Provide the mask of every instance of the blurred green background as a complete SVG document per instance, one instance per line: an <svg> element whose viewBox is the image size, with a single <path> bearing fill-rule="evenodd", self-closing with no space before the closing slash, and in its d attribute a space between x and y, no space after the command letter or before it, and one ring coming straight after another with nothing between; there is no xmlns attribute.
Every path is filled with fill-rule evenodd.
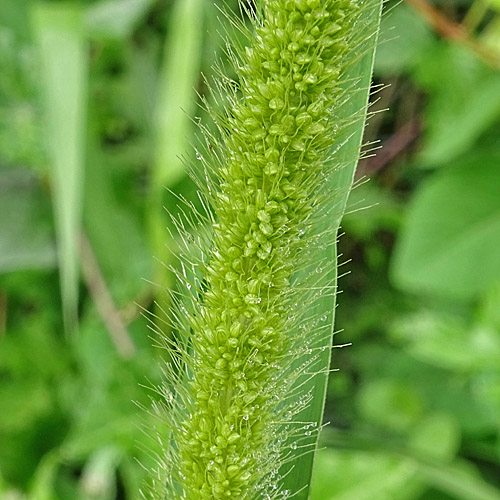
<svg viewBox="0 0 500 500"><path fill-rule="evenodd" d="M222 54L225 20L211 0L101 0L82 2L0 0L0 500L107 500L136 498L145 473L138 462L149 465L156 446L141 430L151 419L144 410L157 395L148 388L159 382L161 352L152 347L155 335L141 311L154 313L161 326L167 288L174 286L172 276L160 262L171 264L177 246L167 211L178 212L174 193L195 201L195 188L186 173L186 163L195 163L196 121L208 121L197 96L208 93L204 77ZM366 130L366 142L379 140L384 149L360 162L358 187L352 193L340 243L347 275L342 278L337 321L338 343L353 342L351 347L333 350L334 367L341 369L331 375L326 414L331 424L322 436L313 500L500 500L500 4L498 0L440 1L433 6L416 0L387 4L375 69L374 112Z"/></svg>

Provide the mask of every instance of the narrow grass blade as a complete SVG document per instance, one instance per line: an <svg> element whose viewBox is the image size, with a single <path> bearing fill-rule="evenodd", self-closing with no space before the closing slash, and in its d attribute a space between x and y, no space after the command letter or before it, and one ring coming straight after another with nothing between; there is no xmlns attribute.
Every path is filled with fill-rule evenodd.
<svg viewBox="0 0 500 500"><path fill-rule="evenodd" d="M332 179L332 215L331 224L338 229L347 201L348 196L353 183L354 175L358 160L364 128L377 39L382 5L380 0L368 1L363 13L367 39L364 44L362 56L351 68L346 80L353 86L351 98L343 107L344 118L357 117L347 131L348 140L342 147L338 155L339 163L343 165ZM307 409L297 414L297 421L317 423L318 428L322 424L328 377L329 376L332 340L334 329L334 305L331 294L327 294L318 306L320 310L319 316L327 317L331 325L331 335L324 338L319 345L312 346L319 352L319 360L315 366L317 373L306 382L304 392L311 394L311 401ZM284 479L284 489L292 491L301 491L294 497L298 500L305 500L309 498L315 455L312 451L317 447L318 432L306 432L306 436L300 439L300 446L291 445L292 449L294 469ZM324 258L325 262L337 262L336 245L326 245ZM323 281L337 284L337 270L336 266ZM307 362L309 355L307 349L303 359L299 359L298 363ZM304 342L309 341L305 337Z"/></svg>
<svg viewBox="0 0 500 500"><path fill-rule="evenodd" d="M162 209L165 187L170 187L184 175L184 165L181 158L189 148L188 141L192 124L192 117L196 103L195 85L198 80L201 56L202 29L204 0L177 0L171 13L167 40L165 46L163 66L158 86L158 94L156 112L156 130L154 162L152 171L149 210L150 231L153 250L156 258L166 264L165 245L165 231L166 221ZM165 285L164 267L157 265L153 277L156 282Z"/></svg>
<svg viewBox="0 0 500 500"><path fill-rule="evenodd" d="M77 317L78 287L78 237L81 221L81 207L84 160L83 150L86 113L87 62L81 9L73 4L58 3L54 4L37 4L32 11L37 44L39 48L42 74L42 95L45 112L46 147L50 166L53 186L53 202L55 214L61 287L65 328L67 332L75 329Z"/></svg>

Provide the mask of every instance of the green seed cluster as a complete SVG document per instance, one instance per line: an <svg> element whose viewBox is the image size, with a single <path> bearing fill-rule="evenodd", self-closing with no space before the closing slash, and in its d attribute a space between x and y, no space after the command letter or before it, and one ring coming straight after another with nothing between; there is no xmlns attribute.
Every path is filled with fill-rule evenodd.
<svg viewBox="0 0 500 500"><path fill-rule="evenodd" d="M252 499L268 471L279 468L269 444L274 440L276 413L273 406L291 347L287 327L291 293L290 282L300 258L316 207L314 193L324 176L328 153L336 137L335 107L342 92L339 81L345 68L351 33L359 8L355 0L262 0L262 12L257 17L253 44L240 55L237 63L240 97L227 112L222 141L225 152L225 165L218 173L219 183L211 204L217 219L214 229L214 241L205 273L205 285L191 321L193 353L189 368L192 375L184 402L187 410L180 428L173 432L178 457L176 497L192 500Z"/></svg>

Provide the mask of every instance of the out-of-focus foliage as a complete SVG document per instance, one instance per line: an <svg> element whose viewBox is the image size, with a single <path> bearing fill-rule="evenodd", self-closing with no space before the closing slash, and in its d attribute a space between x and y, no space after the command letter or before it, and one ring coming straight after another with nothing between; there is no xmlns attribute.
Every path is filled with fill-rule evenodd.
<svg viewBox="0 0 500 500"><path fill-rule="evenodd" d="M150 462L155 444L140 431L150 418L134 401L147 407L156 396L149 388L159 379L162 353L154 349L141 307L161 318L166 294L149 280L173 287L171 274L154 265L154 257L174 265L175 238L166 229L170 222L161 205L176 213L177 201L164 187L195 200L193 187L177 154L196 165L194 124L205 112L191 103L207 91L202 75L223 55L220 41L224 20L212 2L177 0L99 0L79 2L1 0L0 5L0 498L36 500L110 500L135 498L144 473L137 461ZM361 162L359 171L372 179L353 191L339 248L350 274L342 278L337 317L338 343L353 342L353 347L333 350L333 364L341 370L331 375L323 453L318 456L314 495L315 500L446 500L500 500L500 65L481 57L477 45L500 55L500 3L479 1L434 4L451 21L461 23L474 45L441 37L407 3L388 4L376 65L376 83L386 84L372 110L390 109L373 116L366 133L366 141L380 139L385 148ZM74 329L63 322L63 304L78 317ZM84 58L62 64L70 49ZM71 265L80 271L71 278ZM78 256L70 246L82 247Z"/></svg>
<svg viewBox="0 0 500 500"><path fill-rule="evenodd" d="M380 45L376 65L376 80L390 85L380 91L375 110L390 107L386 113L374 116L367 130L368 139L381 139L384 150L360 163L360 171L372 178L351 194L352 213L344 218L345 237L339 241L351 273L343 279L337 327L346 331L338 340L354 342L352 347L334 352L334 364L342 370L331 377L329 406L333 432L325 432L325 443L330 447L320 455L315 499L500 499L500 265L498 247L500 243L500 113L498 97L500 86L500 53L496 44L497 64L485 64L475 45L442 39L409 5L402 3L385 18L386 42ZM479 2L475 4L434 4L452 22L463 22L464 32L485 46L498 28L497 13ZM480 15L475 27L469 26Z"/></svg>

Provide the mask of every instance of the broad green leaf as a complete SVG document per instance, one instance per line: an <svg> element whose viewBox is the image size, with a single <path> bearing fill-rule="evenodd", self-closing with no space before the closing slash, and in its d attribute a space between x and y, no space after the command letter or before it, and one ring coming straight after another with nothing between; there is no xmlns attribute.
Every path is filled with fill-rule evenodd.
<svg viewBox="0 0 500 500"><path fill-rule="evenodd" d="M417 391L410 385L396 379L384 379L372 380L362 386L358 394L358 404L361 414L368 421L373 423L378 426L402 432L416 424L422 416L424 404Z"/></svg>
<svg viewBox="0 0 500 500"><path fill-rule="evenodd" d="M357 452L342 450L325 449L318 452L315 482L312 489L311 500L410 500L414 498L418 498L423 489L422 482L417 479L417 468L411 461L383 453Z"/></svg>
<svg viewBox="0 0 500 500"><path fill-rule="evenodd" d="M442 172L425 183L416 194L409 208L407 220L397 243L392 264L392 276L396 285L409 291L436 294L456 299L471 300L500 280L500 177L500 156L479 153L454 168Z"/></svg>
<svg viewBox="0 0 500 500"><path fill-rule="evenodd" d="M475 467L470 463L464 460L456 460L450 463L440 460L399 447L386 440L370 436L353 435L341 432L325 432L326 441L330 446L362 452L382 453L402 459L413 466L417 477L428 485L445 493L457 500L500 500L500 490L486 482L480 475Z"/></svg>
<svg viewBox="0 0 500 500"><path fill-rule="evenodd" d="M389 379L410 388L411 393L418 396L424 410L453 415L463 432L468 435L484 435L484 433L495 433L498 429L498 413L494 409L498 408L498 399L495 403L494 389L495 377L489 376L484 378L484 384L479 384L479 380L467 372L463 373L442 368L421 360L405 351L404 344L394 348L381 345L380 340L370 342L365 338L362 343L358 342L355 349L351 350L350 356L366 385L376 381ZM388 414L387 421L391 423L393 416ZM483 396L479 396L478 391L486 391ZM400 340L395 338L390 341L396 343ZM411 325L412 318L406 320ZM422 417L427 413L421 412ZM385 428L390 426L385 424Z"/></svg>
<svg viewBox="0 0 500 500"><path fill-rule="evenodd" d="M500 72L491 69L470 50L457 44L442 43L427 53L415 73L417 82L430 96L424 114L424 143L419 160L426 166L452 165L451 161L467 151L478 139L485 132L491 127L500 116Z"/></svg>
<svg viewBox="0 0 500 500"><path fill-rule="evenodd" d="M420 422L413 431L409 443L410 447L417 455L435 458L444 462L452 460L458 452L460 445L460 430L455 419L450 414L444 413L437 413L426 417Z"/></svg>
<svg viewBox="0 0 500 500"><path fill-rule="evenodd" d="M399 340L403 340L405 349L412 355L425 362L459 373L479 372L485 369L498 367L500 356L500 337L495 329L486 325L469 325L460 318L441 313L422 310L412 315L403 316L392 326L392 334Z"/></svg>
<svg viewBox="0 0 500 500"><path fill-rule="evenodd" d="M78 286L79 275L78 268L78 241L81 222L81 203L83 186L84 148L84 139L86 116L87 62L86 45L83 34L83 18L81 9L74 4L64 3L40 3L33 8L33 19L40 56L42 75L41 83L45 116L44 126L46 137L48 159L51 168L54 206L58 244L58 253L64 317L66 330L70 331L75 327L77 318Z"/></svg>
<svg viewBox="0 0 500 500"><path fill-rule="evenodd" d="M377 50L374 69L375 73L384 75L399 74L404 71L410 71L417 65L424 62L433 46L433 34L427 22L415 13L408 4L402 2L385 14L382 19L380 31L380 40Z"/></svg>

